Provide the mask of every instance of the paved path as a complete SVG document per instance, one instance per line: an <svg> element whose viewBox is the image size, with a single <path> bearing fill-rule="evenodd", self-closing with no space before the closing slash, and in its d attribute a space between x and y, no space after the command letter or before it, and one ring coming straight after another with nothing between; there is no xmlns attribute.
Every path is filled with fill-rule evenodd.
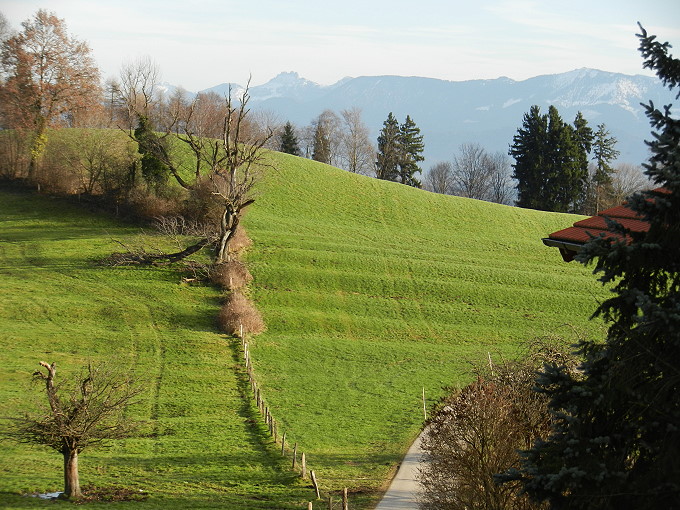
<svg viewBox="0 0 680 510"><path fill-rule="evenodd" d="M422 451L420 447L422 433L414 442L404 458L388 490L378 505L374 510L417 510L418 506L417 501L417 494L419 487L416 478L422 455Z"/></svg>

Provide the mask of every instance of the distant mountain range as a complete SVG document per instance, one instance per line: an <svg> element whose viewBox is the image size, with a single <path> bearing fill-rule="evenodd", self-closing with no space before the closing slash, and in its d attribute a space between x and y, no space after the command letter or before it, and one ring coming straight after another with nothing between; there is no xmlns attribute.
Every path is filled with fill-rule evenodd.
<svg viewBox="0 0 680 510"><path fill-rule="evenodd" d="M500 151L506 153L514 135L521 125L524 114L536 103L545 113L551 104L556 106L565 121L572 122L580 110L593 128L603 122L618 141L619 162L639 164L647 159L647 149L644 140L652 138L649 122L640 103L652 100L656 106L676 102L674 95L655 78L639 75L633 76L584 68L560 74L544 75L520 81L504 77L490 80L450 81L422 77L372 76L345 78L330 86L323 86L305 79L294 72L283 72L265 84L250 87L252 109L274 112L282 122L289 121L298 126L306 126L326 108L336 112L356 106L362 109L364 121L375 140L389 112L393 112L400 122L409 114L424 134L426 160L423 165L424 170L440 161L451 160L461 143L478 142L491 152ZM212 91L222 95L228 91L229 84L225 83L202 91ZM242 85L232 84L232 90L236 93L243 89Z"/></svg>

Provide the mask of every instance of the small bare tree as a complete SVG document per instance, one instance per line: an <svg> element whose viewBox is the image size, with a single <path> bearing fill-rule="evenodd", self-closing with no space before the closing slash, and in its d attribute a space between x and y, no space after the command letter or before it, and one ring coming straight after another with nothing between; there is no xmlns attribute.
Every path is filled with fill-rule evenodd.
<svg viewBox="0 0 680 510"><path fill-rule="evenodd" d="M536 510L545 508L531 501L521 493L519 482L498 484L494 476L519 465L520 459L518 449L528 449L538 437L546 437L550 430L551 420L547 410L547 397L532 390L537 370L546 362L574 368L577 361L555 342L540 341L532 345L527 355L516 360L493 363L490 356L488 366L483 362L474 367L475 381L461 390L456 390L441 403L431 422L422 444L428 459L421 469L419 480L423 491L419 508L442 510Z"/></svg>
<svg viewBox="0 0 680 510"><path fill-rule="evenodd" d="M111 440L129 437L137 427L126 415L126 411L142 391L130 377L110 367L88 365L80 376L71 380L66 386L56 383L56 363L50 364L40 361L41 369L34 372L34 378L45 384L47 405L41 414L27 414L23 417L14 420L14 425L6 434L11 438L23 443L46 445L63 454L64 470L64 497L76 499L82 497L79 479L78 463L79 455L84 449L104 446Z"/></svg>
<svg viewBox="0 0 680 510"><path fill-rule="evenodd" d="M361 109L357 107L341 110L344 130L342 136L342 155L343 167L348 171L365 175L371 175L374 171L374 162L376 150L369 138L369 130L363 122Z"/></svg>
<svg viewBox="0 0 680 510"><path fill-rule="evenodd" d="M463 143L459 149L459 154L455 156L453 164L454 188L454 193L459 196L482 200L488 200L490 188L490 179L492 171L488 164L486 152L483 147L476 143Z"/></svg>
<svg viewBox="0 0 680 510"><path fill-rule="evenodd" d="M425 176L424 183L426 189L435 193L444 194L451 194L453 190L453 183L454 179L453 174L453 168L451 163L447 161L443 162L439 162L432 166Z"/></svg>
<svg viewBox="0 0 680 510"><path fill-rule="evenodd" d="M160 76L160 70L158 66L149 56L141 57L134 61L125 63L122 67L120 73L120 82L117 86L117 92L126 108L128 129L132 128L140 116L150 118L157 103L158 83Z"/></svg>

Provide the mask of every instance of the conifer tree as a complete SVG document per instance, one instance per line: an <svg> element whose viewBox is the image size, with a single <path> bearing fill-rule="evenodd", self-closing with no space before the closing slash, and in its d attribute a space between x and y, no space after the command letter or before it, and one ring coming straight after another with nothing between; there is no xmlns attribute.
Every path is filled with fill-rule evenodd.
<svg viewBox="0 0 680 510"><path fill-rule="evenodd" d="M606 342L583 341L578 350L585 356L581 374L573 375L556 365L547 365L538 380L538 391L551 397L550 409L555 423L551 436L525 453L522 470L505 474L504 479L521 479L528 493L534 498L547 501L555 509L677 509L680 502L680 321L680 119L671 116L670 105L659 111L651 102L644 107L654 131L649 147L652 154L645 172L662 189L633 194L627 205L649 223L649 232L634 232L613 221L610 227L622 237L598 237L590 241L577 257L581 263L594 263L594 271L603 283L611 286L613 296L601 304L594 314L610 322ZM680 61L668 54L669 44L658 42L641 27L640 47L645 67L655 70L663 83L672 89L680 87Z"/></svg>
<svg viewBox="0 0 680 510"><path fill-rule="evenodd" d="M522 126L513 138L513 143L510 148L509 155L515 158L513 177L517 182L517 190L518 194L517 205L526 208L539 209L543 208L542 198L547 185L544 175L546 163L545 146L547 142L547 116L541 114L539 106L533 104L528 113L524 114Z"/></svg>
<svg viewBox="0 0 680 510"><path fill-rule="evenodd" d="M595 170L591 180L594 187L595 211L595 215L599 212L603 203L611 192L612 174L614 170L610 163L618 157L619 151L614 148L617 142L616 138L609 136L609 132L604 124L599 124L593 140L593 156L595 163Z"/></svg>
<svg viewBox="0 0 680 510"><path fill-rule="evenodd" d="M399 177L400 147L400 128L397 120L391 111L384 122L382 129L377 140L378 149L376 165L376 177L379 179L397 181Z"/></svg>
<svg viewBox="0 0 680 510"><path fill-rule="evenodd" d="M141 169L142 175L147 184L158 192L160 191L169 178L170 172L169 168L159 159L158 154L162 152L168 152L162 150L167 145L165 139L158 137L153 130L149 120L146 116L140 115L138 127L134 131L134 138L138 144L138 151L141 155Z"/></svg>
<svg viewBox="0 0 680 510"><path fill-rule="evenodd" d="M572 210L577 211L581 210L586 199L587 193L586 194L589 172L589 156L593 148L594 136L592 128L588 126L587 121L579 110L573 124L573 140L576 145L576 165L573 169L575 173L573 177L574 191L576 195L574 201Z"/></svg>
<svg viewBox="0 0 680 510"><path fill-rule="evenodd" d="M509 153L515 160L513 177L518 181L518 206L550 211L567 212L574 211L578 206L584 194L587 175L588 152L591 146L592 132L583 117L579 114L573 127L563 121L556 107L551 105L547 114L541 115L539 106L534 105L524 117L523 126L514 137Z"/></svg>
<svg viewBox="0 0 680 510"><path fill-rule="evenodd" d="M420 188L421 184L419 180L415 178L415 173L422 173L422 169L418 166L418 162L425 160L422 154L424 149L423 136L413 120L407 115L405 121L399 128L399 149L400 154L399 165L399 181L403 184L415 187Z"/></svg>
<svg viewBox="0 0 680 510"><path fill-rule="evenodd" d="M300 150L297 137L296 137L294 129L290 122L286 122L286 123L280 136L280 152L291 154L296 156L300 156Z"/></svg>

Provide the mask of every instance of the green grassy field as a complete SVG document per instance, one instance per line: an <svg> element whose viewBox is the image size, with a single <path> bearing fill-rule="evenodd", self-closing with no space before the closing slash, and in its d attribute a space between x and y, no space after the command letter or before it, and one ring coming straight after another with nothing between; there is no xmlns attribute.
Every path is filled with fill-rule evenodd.
<svg viewBox="0 0 680 510"><path fill-rule="evenodd" d="M252 349L256 370L269 400L287 432L308 450L311 461L329 487L365 487L367 495L384 481L423 423L422 390L429 403L442 395L442 387L469 381L468 360L511 354L534 337L556 334L575 341L575 332L601 335L602 324L587 320L603 291L588 270L576 263L565 264L557 251L543 246L539 238L574 222L573 216L525 210L454 197L443 196L356 175L301 159L280 155L280 170L269 178L259 201L246 216L246 226L255 243L247 259L255 278L253 293L270 329L255 340Z"/></svg>
<svg viewBox="0 0 680 510"><path fill-rule="evenodd" d="M0 416L11 416L26 405L29 393L40 391L27 383L39 360L57 361L58 375L76 371L87 360L119 359L142 378L147 389L143 404L133 412L146 421L154 438L129 440L110 449L85 451L80 459L82 484L121 485L148 491L151 497L144 503L117 503L121 508L296 508L313 493L296 479L279 456L263 426L259 426L248 400L243 398L244 382L238 361L236 344L216 331L214 320L220 297L215 289L182 285L174 270L99 267L91 262L121 248L112 239L132 242L138 229L126 227L58 200L0 191L0 335L3 353L0 368ZM0 461L0 508L44 507L50 503L18 494L63 490L60 455L47 449L4 443Z"/></svg>
<svg viewBox="0 0 680 510"><path fill-rule="evenodd" d="M525 341L553 333L574 341L576 331L601 336L602 325L587 320L604 292L586 267L562 262L557 251L543 246L539 238L574 222L573 216L530 211L435 194L351 174L307 160L276 154L279 170L269 174L244 222L255 243L246 258L255 279L250 292L266 319L268 330L250 342L257 378L281 430L305 452L325 494L350 487L352 508L370 508L422 422L422 388L429 404L442 394L442 386L466 383L468 360L514 354ZM172 269L104 268L90 262L121 248L111 239L131 239L137 230L54 199L4 192L0 193L0 333L4 351L0 372L0 416L10 416L22 407L28 390L26 383L39 360L57 361L63 371L88 359L120 358L149 381L144 405L134 412L148 420L157 437L131 440L104 451L85 452L81 460L82 483L120 484L150 491L150 498L136 508L303 508L313 495L308 483L296 479L259 422L247 395L236 342L218 334L213 321L219 305L219 292L209 287L183 285ZM60 456L43 449L7 444L0 462L0 506L19 508L48 504L18 494L61 489Z"/></svg>

